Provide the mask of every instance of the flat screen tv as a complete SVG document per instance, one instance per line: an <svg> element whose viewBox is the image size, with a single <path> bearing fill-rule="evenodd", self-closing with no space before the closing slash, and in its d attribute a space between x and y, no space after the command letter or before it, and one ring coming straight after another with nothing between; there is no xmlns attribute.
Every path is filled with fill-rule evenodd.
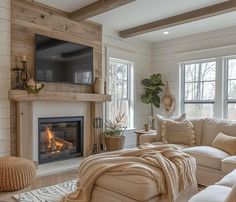
<svg viewBox="0 0 236 202"><path fill-rule="evenodd" d="M36 81L45 82L64 83L79 84L83 84L88 85L93 83L93 48L88 46L83 45L70 42L35 34L35 41L36 45L35 49L36 51L35 56L36 60L35 64L36 68Z"/></svg>

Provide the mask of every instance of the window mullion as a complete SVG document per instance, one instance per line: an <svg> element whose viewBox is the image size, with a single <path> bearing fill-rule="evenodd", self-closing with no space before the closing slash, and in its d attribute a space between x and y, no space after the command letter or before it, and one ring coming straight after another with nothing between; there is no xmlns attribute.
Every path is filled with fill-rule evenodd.
<svg viewBox="0 0 236 202"><path fill-rule="evenodd" d="M201 88L200 90L201 86L201 67L202 63L199 63L198 79L197 90L197 100L200 100L200 96Z"/></svg>

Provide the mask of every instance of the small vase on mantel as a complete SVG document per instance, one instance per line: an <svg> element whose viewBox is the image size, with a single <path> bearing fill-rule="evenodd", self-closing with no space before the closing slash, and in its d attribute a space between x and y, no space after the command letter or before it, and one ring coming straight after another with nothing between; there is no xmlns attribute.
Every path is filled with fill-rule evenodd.
<svg viewBox="0 0 236 202"><path fill-rule="evenodd" d="M97 77L96 76L95 81L93 85L93 92L97 94L104 94L104 82L102 77Z"/></svg>

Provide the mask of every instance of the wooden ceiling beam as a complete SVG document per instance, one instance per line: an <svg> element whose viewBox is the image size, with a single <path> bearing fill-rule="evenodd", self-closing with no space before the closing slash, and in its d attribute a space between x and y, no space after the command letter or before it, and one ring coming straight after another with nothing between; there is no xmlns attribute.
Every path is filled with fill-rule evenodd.
<svg viewBox="0 0 236 202"><path fill-rule="evenodd" d="M89 18L100 14L113 9L117 8L121 6L132 2L136 0L99 0L89 5L75 11L69 14L72 20L81 21Z"/></svg>
<svg viewBox="0 0 236 202"><path fill-rule="evenodd" d="M156 21L142 25L127 29L119 32L119 36L123 38L126 38L146 33L166 28L191 22L222 14L234 11L236 10L236 0L230 0L225 2L206 7L192 11L181 14ZM234 19L230 19L228 20L232 20Z"/></svg>

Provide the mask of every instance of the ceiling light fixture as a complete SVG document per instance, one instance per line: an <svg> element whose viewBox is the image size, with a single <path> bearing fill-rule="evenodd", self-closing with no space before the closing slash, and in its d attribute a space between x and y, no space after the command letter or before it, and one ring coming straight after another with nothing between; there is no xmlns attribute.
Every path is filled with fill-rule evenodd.
<svg viewBox="0 0 236 202"><path fill-rule="evenodd" d="M168 31L164 31L163 33L164 35L168 35L170 33Z"/></svg>

